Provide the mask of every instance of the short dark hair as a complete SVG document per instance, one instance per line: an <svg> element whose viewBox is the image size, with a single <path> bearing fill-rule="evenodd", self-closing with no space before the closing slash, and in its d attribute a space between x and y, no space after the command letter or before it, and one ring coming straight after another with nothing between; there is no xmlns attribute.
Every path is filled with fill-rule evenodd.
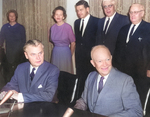
<svg viewBox="0 0 150 117"><path fill-rule="evenodd" d="M55 22L57 21L54 19L55 14L57 10L62 10L63 12L64 19L66 19L67 16L65 8L61 6L59 6L55 8L52 13L52 17Z"/></svg>
<svg viewBox="0 0 150 117"><path fill-rule="evenodd" d="M88 2L84 0L81 0L77 2L75 6L83 5L85 8L90 7L88 4Z"/></svg>
<svg viewBox="0 0 150 117"><path fill-rule="evenodd" d="M6 15L7 17L7 19L10 23L9 19L9 15L10 13L14 13L16 18L15 22L16 21L17 23L18 15L17 11L12 9L13 10L9 10Z"/></svg>

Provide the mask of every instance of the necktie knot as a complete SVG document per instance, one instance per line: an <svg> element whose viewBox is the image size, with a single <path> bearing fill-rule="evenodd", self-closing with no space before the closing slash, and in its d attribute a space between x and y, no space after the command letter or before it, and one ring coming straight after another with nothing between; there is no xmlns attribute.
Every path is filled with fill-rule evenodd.
<svg viewBox="0 0 150 117"><path fill-rule="evenodd" d="M32 81L34 77L35 73L34 75L35 68L33 68L31 74L30 73L31 81Z"/></svg>
<svg viewBox="0 0 150 117"><path fill-rule="evenodd" d="M103 87L103 83L104 77L101 77L100 81L99 82L98 93L100 93Z"/></svg>

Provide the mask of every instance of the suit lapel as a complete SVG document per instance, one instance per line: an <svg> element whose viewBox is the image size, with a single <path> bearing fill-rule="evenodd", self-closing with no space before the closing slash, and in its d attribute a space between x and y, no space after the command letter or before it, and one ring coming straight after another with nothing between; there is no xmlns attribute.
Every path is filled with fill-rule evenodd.
<svg viewBox="0 0 150 117"><path fill-rule="evenodd" d="M102 39L105 40L105 36L106 36L104 33L103 28L104 30L104 25L106 18L107 17L103 18L101 24L102 24L102 28L100 33L102 34Z"/></svg>
<svg viewBox="0 0 150 117"><path fill-rule="evenodd" d="M100 25L102 25L102 27L101 31L103 32L105 20L106 20L106 16L105 18L103 18Z"/></svg>
<svg viewBox="0 0 150 117"><path fill-rule="evenodd" d="M112 29L115 30L113 28L116 26L113 24L118 24L116 23L118 18L118 13L116 13L109 26L107 33L109 33ZM107 36L107 35L106 34L106 36Z"/></svg>
<svg viewBox="0 0 150 117"><path fill-rule="evenodd" d="M92 18L91 14L90 17L85 28L83 36L84 37L87 32L88 29L90 29L90 25L92 25L92 23L91 23L93 18Z"/></svg>
<svg viewBox="0 0 150 117"><path fill-rule="evenodd" d="M102 98L103 98L106 93L110 90L112 85L113 85L113 81L115 78L115 74L114 76L115 70L112 66L112 68L106 82L103 88L98 96L98 97L96 105L100 105L102 103L97 102L100 101L101 99Z"/></svg>
<svg viewBox="0 0 150 117"><path fill-rule="evenodd" d="M95 105L95 103L97 99L97 93L98 95L97 88L97 81L99 74L98 73L94 76L95 80L94 79L91 85L92 86L93 86L91 90L92 90L92 95L91 93L92 99L91 98L92 101L92 105Z"/></svg>
<svg viewBox="0 0 150 117"><path fill-rule="evenodd" d="M28 78L26 80L28 81L26 83L28 84L26 84L28 92L30 89L31 84L30 71L30 63L25 70L25 78Z"/></svg>
<svg viewBox="0 0 150 117"><path fill-rule="evenodd" d="M134 41L138 41L139 40L135 40L136 39L138 39L142 32L140 31L144 31L140 29L144 26L142 26L144 22L142 21L135 31L133 35L132 35L130 40L131 42L134 38L134 40Z"/></svg>
<svg viewBox="0 0 150 117"><path fill-rule="evenodd" d="M78 32L76 33L79 34L82 36L80 32L80 23L81 19L80 18L77 22L77 26L76 24L77 28L76 26Z"/></svg>

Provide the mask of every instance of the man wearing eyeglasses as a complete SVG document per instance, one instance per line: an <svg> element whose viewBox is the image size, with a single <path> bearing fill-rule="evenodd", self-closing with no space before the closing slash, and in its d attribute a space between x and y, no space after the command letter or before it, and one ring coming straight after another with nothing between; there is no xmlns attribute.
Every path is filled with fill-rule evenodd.
<svg viewBox="0 0 150 117"><path fill-rule="evenodd" d="M142 19L144 16L145 11L144 10L144 6L140 4L133 4L130 8L129 13L131 24L125 26L120 30L117 41L116 48L114 55L114 58L113 62L115 67L116 67L123 72L127 73L129 75L133 78L137 88L137 90L140 96L143 107L145 102L145 101L148 89L149 89L150 85L150 41L150 23L146 22L143 20Z"/></svg>
<svg viewBox="0 0 150 117"><path fill-rule="evenodd" d="M96 43L97 45L101 44L99 45L104 45L109 48L110 51L112 55L113 55L115 48L117 37L120 30L123 26L129 23L129 19L128 17L117 13L116 10L116 4L115 0L102 0L102 6L105 16L105 17L99 20L98 27L97 35L96 39Z"/></svg>

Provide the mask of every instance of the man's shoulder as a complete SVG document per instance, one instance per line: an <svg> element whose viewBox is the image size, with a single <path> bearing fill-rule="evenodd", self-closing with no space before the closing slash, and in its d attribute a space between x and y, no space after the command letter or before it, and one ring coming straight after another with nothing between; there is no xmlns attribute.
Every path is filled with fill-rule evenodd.
<svg viewBox="0 0 150 117"><path fill-rule="evenodd" d="M119 17L123 17L124 18L128 16L121 14L117 13L115 14Z"/></svg>
<svg viewBox="0 0 150 117"><path fill-rule="evenodd" d="M129 30L131 23L124 25L120 30L120 32L125 30Z"/></svg>
<svg viewBox="0 0 150 117"><path fill-rule="evenodd" d="M91 18L95 20L99 20L100 18L90 15L90 19Z"/></svg>
<svg viewBox="0 0 150 117"><path fill-rule="evenodd" d="M81 18L77 19L76 18L75 23L80 22L81 19L79 19Z"/></svg>
<svg viewBox="0 0 150 117"><path fill-rule="evenodd" d="M25 62L20 64L19 63L18 68L23 68L30 65L30 63L29 62Z"/></svg>
<svg viewBox="0 0 150 117"><path fill-rule="evenodd" d="M124 78L124 80L128 79L132 79L132 77L127 74L120 71L116 68L113 67L110 73L111 75L117 79L120 79L122 82Z"/></svg>
<svg viewBox="0 0 150 117"><path fill-rule="evenodd" d="M89 73L88 78L89 79L97 78L98 74L98 72L97 71L93 71Z"/></svg>
<svg viewBox="0 0 150 117"><path fill-rule="evenodd" d="M143 20L142 20L141 24L143 24L141 26L145 28L143 29L147 29L145 30L150 29L150 23Z"/></svg>
<svg viewBox="0 0 150 117"><path fill-rule="evenodd" d="M54 65L46 61L44 61L42 65L39 67L44 70L44 69L50 71L55 71L55 70L59 71L59 69Z"/></svg>
<svg viewBox="0 0 150 117"><path fill-rule="evenodd" d="M101 19L94 16L90 15L89 22L90 24L91 22L94 26L94 24L97 25L98 25L99 19Z"/></svg>
<svg viewBox="0 0 150 117"><path fill-rule="evenodd" d="M93 71L88 74L90 75L95 75L99 73L97 71Z"/></svg>

